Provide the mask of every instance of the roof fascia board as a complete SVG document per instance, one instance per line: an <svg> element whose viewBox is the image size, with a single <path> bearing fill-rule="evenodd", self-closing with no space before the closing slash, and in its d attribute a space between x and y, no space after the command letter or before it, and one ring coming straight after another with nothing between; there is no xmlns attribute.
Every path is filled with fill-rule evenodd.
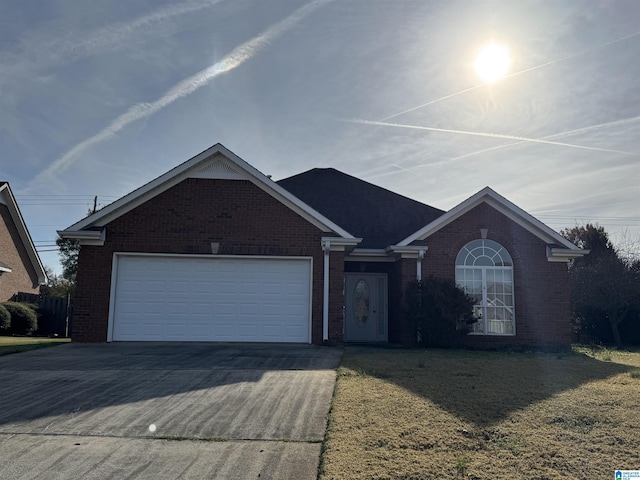
<svg viewBox="0 0 640 480"><path fill-rule="evenodd" d="M348 247L354 247L362 241L362 238L355 238L333 237L327 237L323 236L321 239L321 244L323 251L344 251Z"/></svg>
<svg viewBox="0 0 640 480"><path fill-rule="evenodd" d="M118 217L142 204L150 199L167 190L183 179L183 174L204 160L214 155L218 152L219 145L215 145L170 170L164 174L136 189L96 212L88 216L65 229L68 232L75 232L91 226L103 226Z"/></svg>
<svg viewBox="0 0 640 480"><path fill-rule="evenodd" d="M266 181L254 182L253 183L275 198L308 221L320 229L325 232L334 232L344 238L355 240L359 243L363 239L358 239L326 217L302 201L285 189L267 177Z"/></svg>
<svg viewBox="0 0 640 480"><path fill-rule="evenodd" d="M360 248L356 248L345 256L345 261L354 262L394 262L398 259L393 255L389 255L385 249Z"/></svg>
<svg viewBox="0 0 640 480"><path fill-rule="evenodd" d="M539 238L548 243L557 243L570 250L579 250L579 248L537 219L488 187L486 187L480 191L459 204L440 217L400 242L396 245L406 246L418 239L423 240L471 210L483 202L491 206Z"/></svg>
<svg viewBox="0 0 640 480"><path fill-rule="evenodd" d="M424 256L428 248L427 246L408 246L392 245L386 248L387 253L392 254L400 255L401 258L413 258L420 259L424 258Z"/></svg>
<svg viewBox="0 0 640 480"><path fill-rule="evenodd" d="M583 249L575 250L568 250L563 248L559 248L547 246L547 258L549 262L569 262L578 258L580 258L590 253L590 250Z"/></svg>
<svg viewBox="0 0 640 480"><path fill-rule="evenodd" d="M384 257L388 256L388 255L385 249L360 248L356 248L351 252L350 256L369 256Z"/></svg>
<svg viewBox="0 0 640 480"><path fill-rule="evenodd" d="M35 247L20 211L12 191L6 181L0 188L0 198L2 198L10 213L24 247L38 279L38 284L45 284L47 281L47 276L43 265L37 252Z"/></svg>
<svg viewBox="0 0 640 480"><path fill-rule="evenodd" d="M220 144L216 144L139 188L122 197L99 211L68 227L65 231L78 231L91 226L103 226L115 219L188 178L190 173L202 163L216 156L221 155L246 173L247 179L321 230L325 232L334 232L345 238L355 238L351 234L307 205L243 160Z"/></svg>
<svg viewBox="0 0 640 480"><path fill-rule="evenodd" d="M69 231L64 230L56 232L63 238L68 239L78 240L81 245L95 245L100 246L104 245L106 237L106 232L104 228L100 230L91 230Z"/></svg>

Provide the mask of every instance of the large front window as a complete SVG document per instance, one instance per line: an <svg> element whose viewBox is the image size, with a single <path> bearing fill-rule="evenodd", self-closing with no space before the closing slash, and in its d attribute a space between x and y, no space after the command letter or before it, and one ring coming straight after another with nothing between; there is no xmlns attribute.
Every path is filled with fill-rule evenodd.
<svg viewBox="0 0 640 480"><path fill-rule="evenodd" d="M472 334L489 335L515 335L514 301L513 286L513 263L510 255L505 248L495 241L486 239L481 239L470 242L461 249L456 259L456 283L475 299L474 313L480 320L473 325Z"/></svg>

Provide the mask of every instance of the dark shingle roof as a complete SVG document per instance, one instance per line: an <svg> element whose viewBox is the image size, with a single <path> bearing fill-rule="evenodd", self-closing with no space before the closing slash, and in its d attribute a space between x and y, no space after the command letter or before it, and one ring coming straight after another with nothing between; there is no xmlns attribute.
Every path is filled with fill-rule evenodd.
<svg viewBox="0 0 640 480"><path fill-rule="evenodd" d="M282 187L356 237L363 237L360 248L382 248L395 244L442 215L444 211L421 203L341 172L332 168L316 168L276 182Z"/></svg>

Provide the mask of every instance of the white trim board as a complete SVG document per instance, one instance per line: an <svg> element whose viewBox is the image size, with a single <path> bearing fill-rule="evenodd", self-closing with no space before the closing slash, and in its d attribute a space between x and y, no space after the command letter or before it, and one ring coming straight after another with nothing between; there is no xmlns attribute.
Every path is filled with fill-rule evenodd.
<svg viewBox="0 0 640 480"><path fill-rule="evenodd" d="M169 171L91 215L63 230L57 233L66 238L74 238L74 232L93 227L102 227L117 218L188 178L213 178L243 180L248 180L324 232L333 232L344 238L355 238L351 234L303 202L233 153L220 144L216 144Z"/></svg>
<svg viewBox="0 0 640 480"><path fill-rule="evenodd" d="M547 243L557 244L569 250L583 252L580 248L570 242L555 231L488 187L486 187L453 208L443 215L403 240L396 245L401 246L407 246L417 240L423 240L432 235L436 232L482 203L486 203L531 233Z"/></svg>
<svg viewBox="0 0 640 480"><path fill-rule="evenodd" d="M0 202L6 206L18 232L21 241L26 251L32 266L36 274L38 282L40 285L47 283L47 276L43 265L31 237L21 213L16 200L10 187L8 182L0 185Z"/></svg>

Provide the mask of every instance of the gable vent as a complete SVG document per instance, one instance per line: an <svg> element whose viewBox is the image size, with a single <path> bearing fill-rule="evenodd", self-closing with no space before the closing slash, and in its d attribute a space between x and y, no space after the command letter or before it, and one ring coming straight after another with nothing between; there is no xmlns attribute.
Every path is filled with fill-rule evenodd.
<svg viewBox="0 0 640 480"><path fill-rule="evenodd" d="M219 157L206 163L192 173L189 177L196 178L219 179L246 179L246 175L223 158Z"/></svg>

